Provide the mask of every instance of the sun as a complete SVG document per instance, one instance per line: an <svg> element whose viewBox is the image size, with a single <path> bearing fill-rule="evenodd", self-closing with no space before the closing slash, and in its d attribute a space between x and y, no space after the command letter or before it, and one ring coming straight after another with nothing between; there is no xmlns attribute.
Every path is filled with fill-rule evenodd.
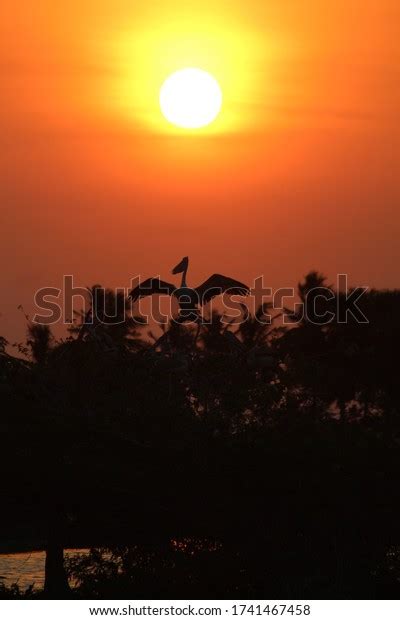
<svg viewBox="0 0 400 620"><path fill-rule="evenodd" d="M216 79L210 73L198 68L186 68L175 72L166 79L161 88L159 98L161 110L165 118L173 125L186 129L196 129L207 126L214 121L219 114L222 106L222 91Z"/></svg>

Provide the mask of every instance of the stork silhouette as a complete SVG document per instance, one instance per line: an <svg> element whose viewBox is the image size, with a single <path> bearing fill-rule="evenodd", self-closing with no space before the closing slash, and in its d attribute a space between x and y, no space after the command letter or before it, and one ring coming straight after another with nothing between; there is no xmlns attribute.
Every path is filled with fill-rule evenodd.
<svg viewBox="0 0 400 620"><path fill-rule="evenodd" d="M179 287L164 281L157 277L148 279L134 288L129 294L130 298L135 301L143 297L155 294L164 294L172 296L177 299L179 306L179 322L197 322L200 320L199 307L205 305L216 296L226 293L233 295L245 296L249 294L250 290L248 286L232 278L218 274L214 274L208 278L205 282L195 288L188 287L186 279L189 263L189 257L184 257L180 263L172 270L172 274L177 274L182 273L181 283Z"/></svg>

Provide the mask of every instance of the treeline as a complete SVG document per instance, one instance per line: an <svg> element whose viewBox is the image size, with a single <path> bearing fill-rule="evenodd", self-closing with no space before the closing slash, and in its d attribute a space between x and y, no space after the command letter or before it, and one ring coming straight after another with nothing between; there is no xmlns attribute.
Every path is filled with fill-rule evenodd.
<svg viewBox="0 0 400 620"><path fill-rule="evenodd" d="M116 306L124 320L117 325L100 320L89 327L82 315L65 340L56 341L48 327L30 323L24 358L11 355L3 338L0 351L0 382L2 445L0 461L4 509L0 518L5 540L43 541L57 568L48 570L47 595L61 595L63 577L57 558L61 547L81 545L113 549L70 567L81 595L104 597L167 598L186 596L196 598L279 597L314 598L398 596L397 546L400 542L398 522L400 461L399 444L400 418L397 353L400 345L400 291L368 291L357 304L369 323L359 323L350 314L346 322L339 322L337 314L347 299L336 290L328 300L313 292L326 285L322 276L311 272L299 286L298 294L307 311L298 317L291 309L283 310L293 326L283 325L282 315L273 314L271 323L263 319L271 310L265 305L240 325L228 325L216 311L208 324L199 327L170 322L159 338L126 314L125 300L106 290L95 314L114 315ZM329 311L333 319L323 324L315 319Z"/></svg>

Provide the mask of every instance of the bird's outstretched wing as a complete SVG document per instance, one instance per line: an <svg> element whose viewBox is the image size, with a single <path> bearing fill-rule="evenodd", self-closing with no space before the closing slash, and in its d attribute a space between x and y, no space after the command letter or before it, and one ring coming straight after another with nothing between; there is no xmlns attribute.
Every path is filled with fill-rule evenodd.
<svg viewBox="0 0 400 620"><path fill-rule="evenodd" d="M160 280L160 278L149 278L131 290L128 296L130 298L134 301L138 300L140 298L151 295L156 294L172 295L176 288L173 284Z"/></svg>
<svg viewBox="0 0 400 620"><path fill-rule="evenodd" d="M203 305L209 302L214 297L221 294L227 293L231 295L238 295L245 296L249 294L250 290L248 286L232 278L217 274L213 274L202 284L196 288L200 304Z"/></svg>

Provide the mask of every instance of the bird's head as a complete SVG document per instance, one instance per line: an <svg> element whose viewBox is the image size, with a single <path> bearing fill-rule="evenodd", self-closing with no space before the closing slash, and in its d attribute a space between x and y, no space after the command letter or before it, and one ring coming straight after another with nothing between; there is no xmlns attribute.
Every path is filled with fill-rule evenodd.
<svg viewBox="0 0 400 620"><path fill-rule="evenodd" d="M189 258L187 256L183 258L180 263L173 268L172 273L172 274L176 274L181 273L187 270L189 262Z"/></svg>

